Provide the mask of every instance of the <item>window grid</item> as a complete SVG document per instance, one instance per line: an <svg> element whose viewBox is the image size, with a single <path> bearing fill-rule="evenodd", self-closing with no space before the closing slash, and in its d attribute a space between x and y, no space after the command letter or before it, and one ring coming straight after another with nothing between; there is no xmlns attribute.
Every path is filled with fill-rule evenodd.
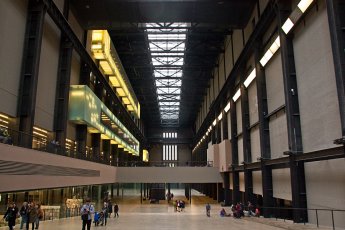
<svg viewBox="0 0 345 230"><path fill-rule="evenodd" d="M177 151L177 145L163 145L163 161L176 161L178 160L177 157L178 156Z"/></svg>
<svg viewBox="0 0 345 230"><path fill-rule="evenodd" d="M163 134L163 138L177 138L177 132L164 132Z"/></svg>

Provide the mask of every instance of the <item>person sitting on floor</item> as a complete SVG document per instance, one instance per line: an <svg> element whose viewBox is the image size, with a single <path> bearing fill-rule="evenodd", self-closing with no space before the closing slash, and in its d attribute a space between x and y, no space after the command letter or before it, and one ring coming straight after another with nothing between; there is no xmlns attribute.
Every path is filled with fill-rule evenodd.
<svg viewBox="0 0 345 230"><path fill-rule="evenodd" d="M220 216L223 217L230 217L231 215L231 214L226 212L224 208L222 208L220 212Z"/></svg>

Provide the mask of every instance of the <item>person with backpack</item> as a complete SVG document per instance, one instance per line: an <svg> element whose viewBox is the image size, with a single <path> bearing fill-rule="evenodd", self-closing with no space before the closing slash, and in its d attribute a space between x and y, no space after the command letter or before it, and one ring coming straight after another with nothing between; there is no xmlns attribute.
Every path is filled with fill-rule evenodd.
<svg viewBox="0 0 345 230"><path fill-rule="evenodd" d="M87 230L90 230L91 227L92 215L94 212L94 206L90 203L91 201L90 197L85 199L85 204L81 207L80 214L81 212L82 226L82 230L85 230L85 226L87 225Z"/></svg>

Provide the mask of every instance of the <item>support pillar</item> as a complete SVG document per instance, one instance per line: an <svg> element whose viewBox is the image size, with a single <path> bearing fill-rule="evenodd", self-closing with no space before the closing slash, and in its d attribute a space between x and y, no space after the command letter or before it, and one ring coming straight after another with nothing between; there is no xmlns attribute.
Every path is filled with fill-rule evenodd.
<svg viewBox="0 0 345 230"><path fill-rule="evenodd" d="M101 158L100 157L100 148L101 134L99 133L93 133L91 136L92 148L92 152L93 156L92 157L94 161L99 162L100 162Z"/></svg>
<svg viewBox="0 0 345 230"><path fill-rule="evenodd" d="M87 125L76 125L76 132L77 150L78 158L81 159L90 158L90 154L89 152L87 156L86 154L86 150L87 134Z"/></svg>
<svg viewBox="0 0 345 230"><path fill-rule="evenodd" d="M43 28L46 11L43 1L29 0L28 5L28 9L24 42L24 46L23 61L21 69L20 88L19 86L18 105L19 131L25 135L20 135L19 140L19 145L28 148L32 148L32 136L34 121L36 102L40 58L43 33Z"/></svg>
<svg viewBox="0 0 345 230"><path fill-rule="evenodd" d="M67 132L68 109L69 97L69 93L70 77L72 62L72 58L73 46L71 41L69 40L64 32L61 33L60 44L58 71L56 90L55 103L54 122L55 140L59 141L60 145L65 148L65 144ZM69 1L65 0L64 3L64 15L67 21L68 20L69 8Z"/></svg>
<svg viewBox="0 0 345 230"><path fill-rule="evenodd" d="M299 107L298 94L297 79L295 65L293 45L293 38L292 40L293 33L285 34L281 28L281 27L289 15L289 9L292 7L288 4L286 5L283 3L278 3L277 11L278 23L278 31L280 38L282 64L283 70L284 88L286 111L288 137L289 149L288 151L290 155L298 155L303 153L302 137ZM305 182L304 167L304 163L293 163L293 156L290 156L290 172L291 180L292 202L292 207L296 208L293 212L293 218L294 222L298 223L306 221L307 223L307 213L298 209L303 208L307 208L306 187Z"/></svg>
<svg viewBox="0 0 345 230"><path fill-rule="evenodd" d="M224 204L225 206L229 206L231 204L230 197L231 199L230 194L230 176L229 172L225 172L224 174L223 172L223 176L224 192Z"/></svg>
<svg viewBox="0 0 345 230"><path fill-rule="evenodd" d="M110 165L110 161L111 149L110 140L102 140L102 144L103 160L102 158L103 163Z"/></svg>

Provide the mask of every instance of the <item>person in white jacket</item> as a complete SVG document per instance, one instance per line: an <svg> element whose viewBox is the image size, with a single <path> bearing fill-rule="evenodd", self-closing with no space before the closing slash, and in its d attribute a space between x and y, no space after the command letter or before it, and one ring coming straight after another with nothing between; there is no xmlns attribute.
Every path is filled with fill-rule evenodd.
<svg viewBox="0 0 345 230"><path fill-rule="evenodd" d="M82 206L80 211L82 220L82 230L85 230L85 226L87 225L87 230L90 230L91 226L92 218L92 214L94 214L94 206L90 203L91 201L90 197L85 199L85 204Z"/></svg>

